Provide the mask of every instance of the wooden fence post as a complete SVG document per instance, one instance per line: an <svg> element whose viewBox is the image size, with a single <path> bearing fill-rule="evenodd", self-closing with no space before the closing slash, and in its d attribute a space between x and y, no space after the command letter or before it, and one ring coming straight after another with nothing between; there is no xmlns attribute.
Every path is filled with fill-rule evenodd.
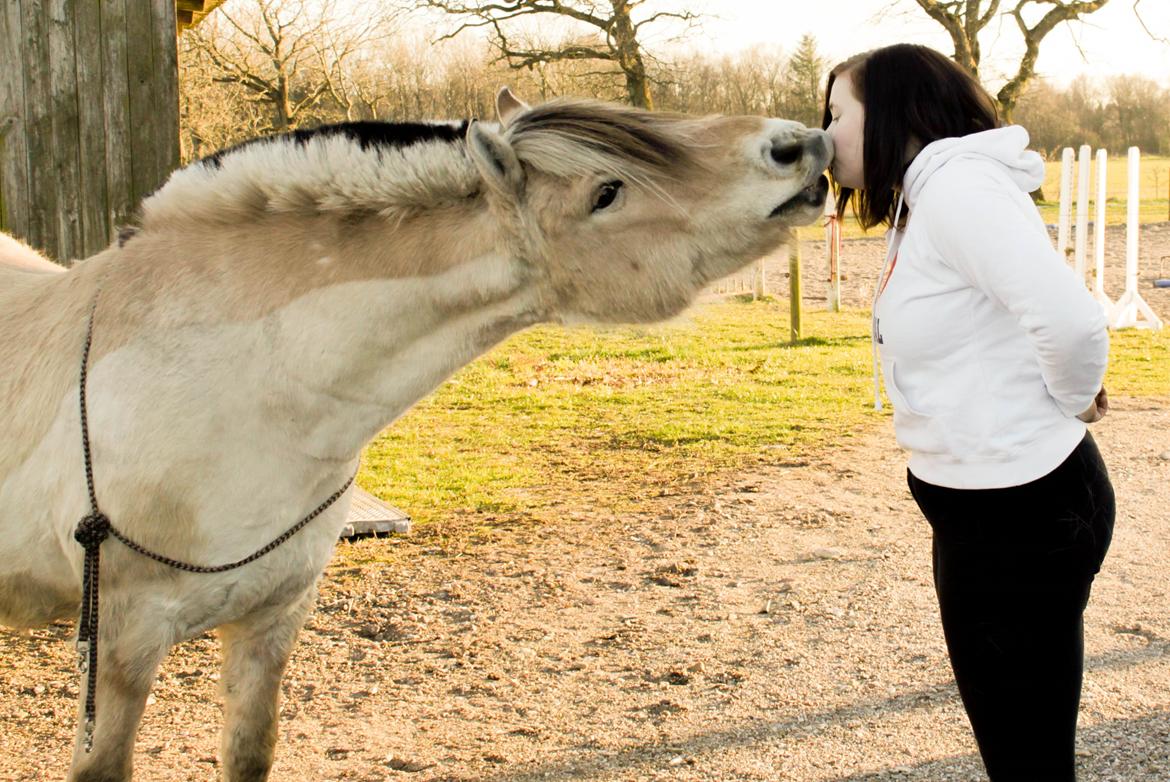
<svg viewBox="0 0 1170 782"><path fill-rule="evenodd" d="M790 329L791 341L795 342L801 339L801 252L799 240L794 230L790 235L789 244L790 310Z"/></svg>

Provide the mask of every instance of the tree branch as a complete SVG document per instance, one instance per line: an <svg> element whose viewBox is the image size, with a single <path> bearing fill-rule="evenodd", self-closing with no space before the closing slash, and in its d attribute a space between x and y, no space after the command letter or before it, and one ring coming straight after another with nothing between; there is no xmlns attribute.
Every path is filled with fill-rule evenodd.
<svg viewBox="0 0 1170 782"><path fill-rule="evenodd" d="M447 14L479 17L485 20L505 21L523 16L544 13L566 16L604 30L608 27L609 21L590 13L564 5L561 0L516 0L510 3L488 3L472 5L450 2L446 0L418 0L421 7L439 10Z"/></svg>
<svg viewBox="0 0 1170 782"><path fill-rule="evenodd" d="M1170 39L1162 36L1155 35L1145 22L1140 13L1139 6L1142 0L1134 0L1133 9L1134 14L1145 31L1149 35L1151 39L1162 43L1170 45Z"/></svg>
<svg viewBox="0 0 1170 782"><path fill-rule="evenodd" d="M1009 120L1015 105L1027 82L1034 76L1041 41L1060 24L1094 12L1105 6L1110 0L1088 0L1065 2L1061 0L1020 0L1011 12L1025 40L1025 50L1016 74L1002 87L996 97ZM1052 6L1034 26L1029 27L1023 16L1024 9L1033 3Z"/></svg>

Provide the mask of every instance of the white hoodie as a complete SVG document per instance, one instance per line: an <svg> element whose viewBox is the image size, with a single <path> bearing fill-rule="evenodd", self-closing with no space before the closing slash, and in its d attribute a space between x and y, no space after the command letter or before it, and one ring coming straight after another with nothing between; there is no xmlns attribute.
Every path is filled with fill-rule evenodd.
<svg viewBox="0 0 1170 782"><path fill-rule="evenodd" d="M1058 467L1083 438L1087 427L1075 417L1090 406L1101 386L1107 363L1108 341L1104 311L1054 248L1029 193L1043 184L1044 164L1039 154L1027 150L1028 134L1022 127L1012 126L931 143L918 154L905 175L903 193L910 217L904 231L892 233L892 254L874 308L874 328L899 444L910 452L909 468L918 479L941 486L965 489L999 488L1032 482Z"/></svg>

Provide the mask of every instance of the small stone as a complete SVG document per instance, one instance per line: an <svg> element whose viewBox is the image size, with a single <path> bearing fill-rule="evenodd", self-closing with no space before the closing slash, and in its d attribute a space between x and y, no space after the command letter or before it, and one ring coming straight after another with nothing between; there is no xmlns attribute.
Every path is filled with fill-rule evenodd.
<svg viewBox="0 0 1170 782"><path fill-rule="evenodd" d="M385 765L393 770L411 773L421 772L434 766L436 764L427 764L395 757L389 754L384 761Z"/></svg>
<svg viewBox="0 0 1170 782"><path fill-rule="evenodd" d="M843 557L846 553L842 549L829 547L824 547L813 550L812 556L817 559L835 560Z"/></svg>

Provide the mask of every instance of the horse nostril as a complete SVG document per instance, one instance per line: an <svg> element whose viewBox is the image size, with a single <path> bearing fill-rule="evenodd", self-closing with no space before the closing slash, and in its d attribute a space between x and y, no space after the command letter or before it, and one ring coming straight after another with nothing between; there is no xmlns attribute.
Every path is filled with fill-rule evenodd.
<svg viewBox="0 0 1170 782"><path fill-rule="evenodd" d="M781 165L792 165L800 161L803 155L803 144L781 144L778 142L774 142L771 149L771 156L774 161Z"/></svg>

